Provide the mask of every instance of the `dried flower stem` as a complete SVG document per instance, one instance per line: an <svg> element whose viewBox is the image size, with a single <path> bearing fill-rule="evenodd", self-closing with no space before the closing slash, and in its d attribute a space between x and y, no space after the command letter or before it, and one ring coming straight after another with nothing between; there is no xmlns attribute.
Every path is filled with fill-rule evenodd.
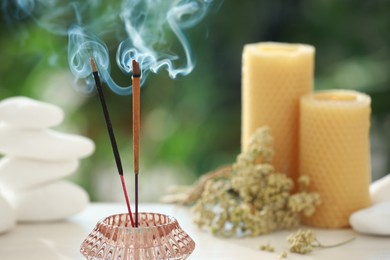
<svg viewBox="0 0 390 260"><path fill-rule="evenodd" d="M232 173L232 166L230 165L221 167L216 170L207 173L202 176L194 185L190 186L180 186L170 187L174 194L167 195L161 198L161 201L165 203L176 203L184 205L191 205L195 203L201 196L203 192L208 181L223 178L227 178L231 177Z"/></svg>
<svg viewBox="0 0 390 260"><path fill-rule="evenodd" d="M323 249L330 248L338 247L346 244L351 242L357 238L354 236L349 239L336 244L330 245L324 245L322 244L317 240L318 245L314 245L314 247L323 248Z"/></svg>
<svg viewBox="0 0 390 260"><path fill-rule="evenodd" d="M296 253L303 254L307 254L311 252L315 248L331 248L340 246L348 243L354 240L357 237L353 237L345 241L332 245L324 245L320 243L316 237L315 233L311 230L298 230L297 232L292 234L288 236L288 239L287 239L290 244L290 251Z"/></svg>

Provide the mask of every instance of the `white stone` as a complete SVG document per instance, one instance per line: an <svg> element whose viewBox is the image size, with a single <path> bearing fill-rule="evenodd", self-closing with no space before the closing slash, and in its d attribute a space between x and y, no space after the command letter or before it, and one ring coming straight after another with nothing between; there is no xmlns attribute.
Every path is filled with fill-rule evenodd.
<svg viewBox="0 0 390 260"><path fill-rule="evenodd" d="M71 216L83 210L88 204L89 198L86 192L80 187L67 181L56 181L56 182L26 190L17 192L14 194L13 201L16 211L17 220L24 222L36 222L60 220Z"/></svg>
<svg viewBox="0 0 390 260"><path fill-rule="evenodd" d="M390 201L386 202L382 202L365 209L363 209L353 213L350 217L349 221L353 229L358 232L365 234L379 235L383 235L390 236Z"/></svg>
<svg viewBox="0 0 390 260"><path fill-rule="evenodd" d="M14 227L16 222L15 214L14 210L9 203L2 195L0 192L0 234L8 231Z"/></svg>
<svg viewBox="0 0 390 260"><path fill-rule="evenodd" d="M62 109L55 105L39 101L25 97L19 96L5 99L0 102L0 120L5 122L16 127L31 128L46 128L56 126L62 122L64 118L64 113Z"/></svg>
<svg viewBox="0 0 390 260"><path fill-rule="evenodd" d="M95 147L93 142L89 139L85 137L69 134L62 133L48 129L25 129L17 128L4 124L0 124L0 153L15 157L24 157L33 159L50 160L66 160L86 157L93 153Z"/></svg>
<svg viewBox="0 0 390 260"><path fill-rule="evenodd" d="M63 178L70 175L78 168L79 164L77 159L61 161L48 161L16 157L12 157L6 156L0 160L0 188L6 189L17 190L28 188Z"/></svg>
<svg viewBox="0 0 390 260"><path fill-rule="evenodd" d="M388 174L380 179L373 182L370 186L370 192L373 203L377 203L385 201L390 201L390 174Z"/></svg>

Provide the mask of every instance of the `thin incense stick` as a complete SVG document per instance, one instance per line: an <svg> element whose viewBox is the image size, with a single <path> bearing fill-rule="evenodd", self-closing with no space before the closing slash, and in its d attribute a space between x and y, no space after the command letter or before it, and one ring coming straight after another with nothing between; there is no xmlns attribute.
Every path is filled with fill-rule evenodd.
<svg viewBox="0 0 390 260"><path fill-rule="evenodd" d="M134 222L129 201L123 174L123 170L120 156L115 137L108 110L103 92L95 61L92 57L90 60L90 62L97 90L99 95L100 101L104 115L105 120L110 139L112 148L114 155L118 172L120 176L121 183L125 198L127 207L129 214L132 227L134 227Z"/></svg>
<svg viewBox="0 0 390 260"><path fill-rule="evenodd" d="M138 227L138 185L139 163L139 150L140 144L139 146L140 132L140 79L141 75L139 65L136 60L132 60L133 74L132 84L133 90L133 95L132 93L133 99L133 149L134 163L135 185L135 226Z"/></svg>

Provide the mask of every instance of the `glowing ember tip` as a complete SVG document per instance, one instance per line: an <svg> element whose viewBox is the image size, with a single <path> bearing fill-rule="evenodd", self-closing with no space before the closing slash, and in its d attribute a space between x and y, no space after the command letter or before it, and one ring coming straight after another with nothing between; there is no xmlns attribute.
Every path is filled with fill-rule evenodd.
<svg viewBox="0 0 390 260"><path fill-rule="evenodd" d="M141 72L139 67L139 63L135 60L132 60L133 73L133 77L139 77L141 76Z"/></svg>
<svg viewBox="0 0 390 260"><path fill-rule="evenodd" d="M95 61L93 58L90 58L90 62L92 70L92 72L97 72L97 69Z"/></svg>

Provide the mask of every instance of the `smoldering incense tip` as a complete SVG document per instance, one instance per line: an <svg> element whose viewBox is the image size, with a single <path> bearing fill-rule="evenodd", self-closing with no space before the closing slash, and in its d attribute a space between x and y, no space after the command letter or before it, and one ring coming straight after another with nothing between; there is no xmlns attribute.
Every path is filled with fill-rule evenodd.
<svg viewBox="0 0 390 260"><path fill-rule="evenodd" d="M136 60L132 60L133 73L133 77L139 77L141 76L141 72L140 69L139 64Z"/></svg>
<svg viewBox="0 0 390 260"><path fill-rule="evenodd" d="M97 72L97 67L94 59L92 58L90 58L90 62L92 70L92 72Z"/></svg>

